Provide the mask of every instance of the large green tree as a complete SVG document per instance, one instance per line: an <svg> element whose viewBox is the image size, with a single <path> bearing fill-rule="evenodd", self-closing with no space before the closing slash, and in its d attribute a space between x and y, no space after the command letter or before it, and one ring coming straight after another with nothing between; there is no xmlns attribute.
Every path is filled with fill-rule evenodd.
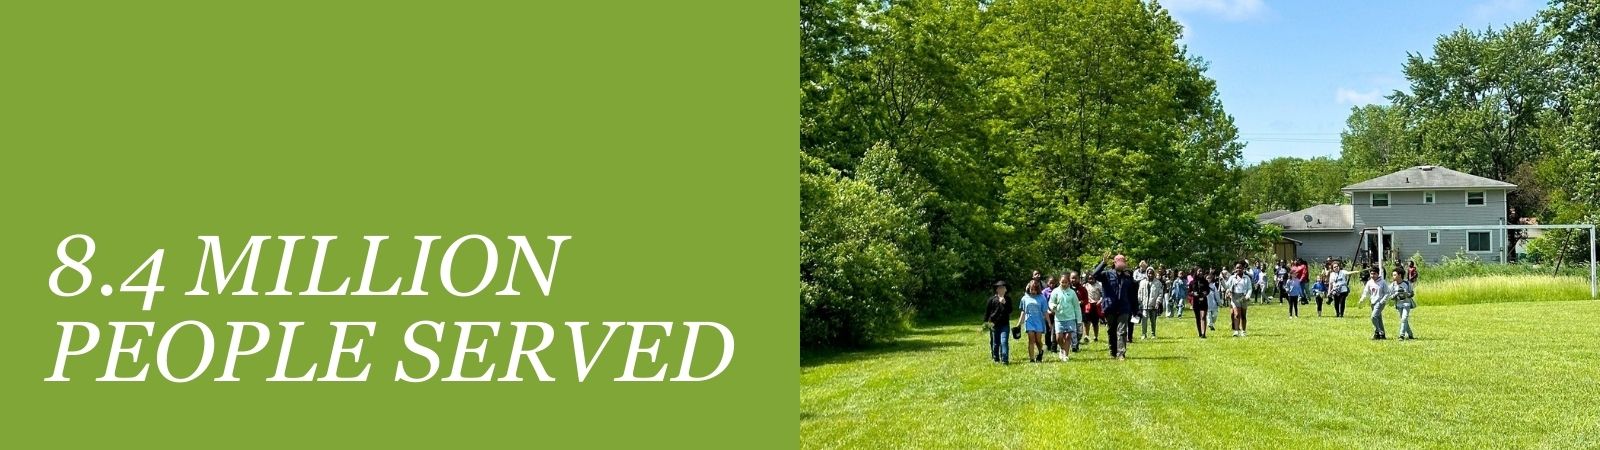
<svg viewBox="0 0 1600 450"><path fill-rule="evenodd" d="M1181 28L1159 5L1136 0L860 1L804 0L801 5L800 139L802 155L801 268L803 341L810 345L853 345L892 336L905 315L962 313L981 306L982 291L996 279L1017 281L1031 270L1078 269L1104 249L1171 262L1213 262L1242 252L1260 233L1238 194L1240 143L1203 64L1179 43Z"/></svg>

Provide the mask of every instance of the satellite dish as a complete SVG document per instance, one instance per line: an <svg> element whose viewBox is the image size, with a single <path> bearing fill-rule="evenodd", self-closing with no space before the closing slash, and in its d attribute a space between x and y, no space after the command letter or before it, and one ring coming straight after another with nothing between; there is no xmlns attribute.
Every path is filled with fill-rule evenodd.
<svg viewBox="0 0 1600 450"><path fill-rule="evenodd" d="M1303 216L1303 220L1308 223L1312 222L1313 220L1313 216L1308 214Z"/></svg>

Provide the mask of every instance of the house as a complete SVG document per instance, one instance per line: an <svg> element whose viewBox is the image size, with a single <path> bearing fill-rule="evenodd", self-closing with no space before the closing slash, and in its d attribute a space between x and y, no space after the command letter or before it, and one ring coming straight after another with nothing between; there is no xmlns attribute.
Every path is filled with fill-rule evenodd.
<svg viewBox="0 0 1600 450"><path fill-rule="evenodd" d="M1384 259L1407 258L1419 252L1430 263L1461 252L1473 254L1488 262L1504 262L1507 238L1498 227L1505 223L1507 215L1507 195L1516 185L1435 166L1416 166L1344 187L1347 204L1314 206L1285 214L1275 212L1258 215L1259 222L1282 226L1284 239L1295 246L1277 245L1274 249L1280 258L1301 258L1312 262L1330 257L1346 260L1369 260L1378 252L1377 227L1484 226L1482 230L1383 230Z"/></svg>

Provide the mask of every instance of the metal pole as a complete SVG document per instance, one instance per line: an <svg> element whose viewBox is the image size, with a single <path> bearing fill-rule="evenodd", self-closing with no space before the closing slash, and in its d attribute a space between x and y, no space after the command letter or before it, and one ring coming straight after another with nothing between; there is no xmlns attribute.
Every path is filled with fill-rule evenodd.
<svg viewBox="0 0 1600 450"><path fill-rule="evenodd" d="M1503 264L1509 262L1506 256L1508 251L1509 241L1507 234L1508 233L1507 222L1503 217L1500 221L1501 228L1499 234L1498 232L1500 243L1500 260L1499 262Z"/></svg>
<svg viewBox="0 0 1600 450"><path fill-rule="evenodd" d="M1591 224L1589 227L1590 247L1590 264L1589 264L1591 279L1591 299L1600 297L1600 286L1597 286L1596 275L1596 253L1595 226Z"/></svg>
<svg viewBox="0 0 1600 450"><path fill-rule="evenodd" d="M1386 276L1387 272L1385 271L1384 260L1385 251L1384 244L1384 233L1382 227L1377 227L1377 237L1376 235L1378 253L1377 258L1379 273L1380 276Z"/></svg>

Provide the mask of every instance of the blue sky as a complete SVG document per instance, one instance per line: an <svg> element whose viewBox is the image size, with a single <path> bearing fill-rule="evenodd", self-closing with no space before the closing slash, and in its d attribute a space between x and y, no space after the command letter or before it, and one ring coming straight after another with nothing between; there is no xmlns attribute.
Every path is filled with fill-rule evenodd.
<svg viewBox="0 0 1600 450"><path fill-rule="evenodd" d="M1463 26L1480 30L1530 18L1545 4L1535 0L1274 1L1268 0L1167 0L1162 2L1185 27L1185 42L1192 53L1210 62L1209 76L1217 81L1224 107L1234 118L1246 146L1243 159L1250 163L1281 156L1308 157L1339 154L1338 136L1353 105L1385 102L1384 95L1407 86L1401 70L1407 52L1428 54L1437 37Z"/></svg>

